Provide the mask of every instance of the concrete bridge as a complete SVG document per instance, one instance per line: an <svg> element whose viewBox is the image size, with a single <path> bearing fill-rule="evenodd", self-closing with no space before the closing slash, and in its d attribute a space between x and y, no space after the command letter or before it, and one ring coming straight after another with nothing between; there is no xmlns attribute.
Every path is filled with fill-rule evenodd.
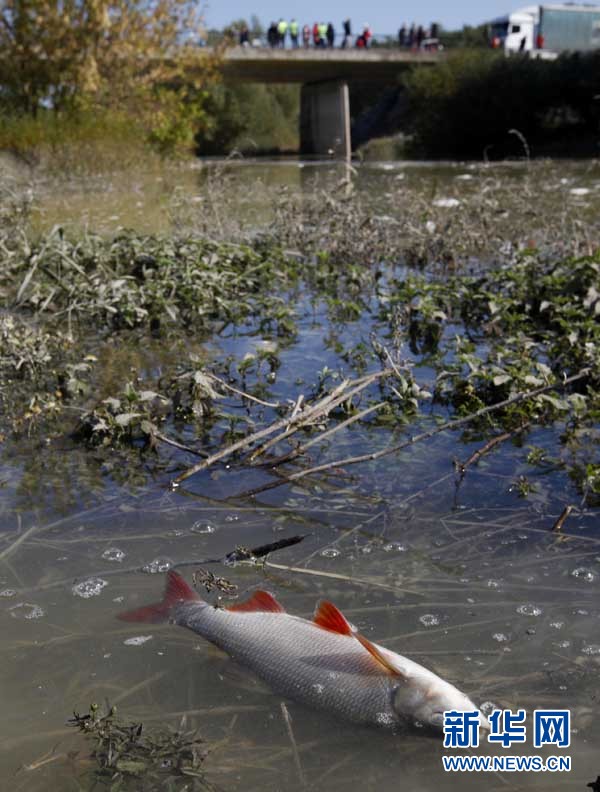
<svg viewBox="0 0 600 792"><path fill-rule="evenodd" d="M438 63L445 55L439 52L398 50L381 48L365 49L268 49L235 47L225 50L221 67L225 80L268 83L301 83L300 140L302 153L351 158L349 82L355 81L394 86L403 71L412 66Z"/></svg>

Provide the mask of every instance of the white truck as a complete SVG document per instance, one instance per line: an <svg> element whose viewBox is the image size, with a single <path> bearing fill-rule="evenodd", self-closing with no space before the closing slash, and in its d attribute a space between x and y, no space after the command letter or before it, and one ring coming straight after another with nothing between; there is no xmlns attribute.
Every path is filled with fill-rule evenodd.
<svg viewBox="0 0 600 792"><path fill-rule="evenodd" d="M505 53L524 52L534 56L552 58L565 51L587 51L600 48L600 6L569 3L536 5L528 6L493 20L490 24L490 42L492 47L504 49Z"/></svg>

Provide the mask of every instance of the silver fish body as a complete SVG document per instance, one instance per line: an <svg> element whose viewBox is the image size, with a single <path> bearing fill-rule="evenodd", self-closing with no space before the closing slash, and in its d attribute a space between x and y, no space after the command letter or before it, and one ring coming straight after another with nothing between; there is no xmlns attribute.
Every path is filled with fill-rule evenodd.
<svg viewBox="0 0 600 792"><path fill-rule="evenodd" d="M314 623L292 615L279 613L236 613L199 603L178 605L173 614L173 621L192 630L222 649L237 661L253 671L275 691L282 695L313 707L326 710L350 721L394 728L403 722L393 709L393 691L397 684L390 674L380 669L358 641L317 627Z"/></svg>
<svg viewBox="0 0 600 792"><path fill-rule="evenodd" d="M169 572L164 601L122 614L120 618L126 621L162 622L170 621L193 631L225 651L233 658L254 672L274 690L282 695L356 723L378 726L393 730L412 723L442 728L445 711L479 711L472 701L455 687L424 667L369 640L359 633L332 603L321 602L312 621L286 613L280 604L267 592L256 591L248 601L225 608L217 608L204 602L177 573ZM480 725L488 727L487 719L480 713Z"/></svg>

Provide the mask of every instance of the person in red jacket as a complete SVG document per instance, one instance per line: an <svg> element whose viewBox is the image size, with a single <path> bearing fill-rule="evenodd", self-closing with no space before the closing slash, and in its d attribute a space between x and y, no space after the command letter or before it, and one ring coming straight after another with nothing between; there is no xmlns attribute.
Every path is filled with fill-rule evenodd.
<svg viewBox="0 0 600 792"><path fill-rule="evenodd" d="M312 29L313 41L315 47L319 47L320 45L320 39L319 26L317 22L315 22Z"/></svg>

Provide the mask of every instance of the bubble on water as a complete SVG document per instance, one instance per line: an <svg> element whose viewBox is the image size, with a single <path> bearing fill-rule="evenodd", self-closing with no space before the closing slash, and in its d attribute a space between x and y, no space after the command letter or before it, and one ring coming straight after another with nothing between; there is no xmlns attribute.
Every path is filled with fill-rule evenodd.
<svg viewBox="0 0 600 792"><path fill-rule="evenodd" d="M505 642L509 640L507 635L503 633L498 632L493 634L493 639L499 642Z"/></svg>
<svg viewBox="0 0 600 792"><path fill-rule="evenodd" d="M93 577L75 584L72 588L72 593L77 596L87 599L93 596L97 596L101 593L102 589L108 585L108 581L97 577Z"/></svg>
<svg viewBox="0 0 600 792"><path fill-rule="evenodd" d="M225 517L225 522L232 523L230 522L235 522L239 520L239 516L234 514L230 514Z"/></svg>
<svg viewBox="0 0 600 792"><path fill-rule="evenodd" d="M9 598L16 596L16 590L8 588L1 591L0 592L0 597Z"/></svg>
<svg viewBox="0 0 600 792"><path fill-rule="evenodd" d="M334 558L340 555L340 551L338 549L334 548L326 548L321 551L320 555L323 557L330 558Z"/></svg>
<svg viewBox="0 0 600 792"><path fill-rule="evenodd" d="M319 683L316 683L312 685L312 689L319 695L323 693L324 691L324 685Z"/></svg>
<svg viewBox="0 0 600 792"><path fill-rule="evenodd" d="M486 583L487 588L498 589L500 586L500 582L494 579L488 579Z"/></svg>
<svg viewBox="0 0 600 792"><path fill-rule="evenodd" d="M550 626L556 629L561 629L565 626L563 621L552 621L554 622L550 622Z"/></svg>
<svg viewBox="0 0 600 792"><path fill-rule="evenodd" d="M364 554L369 554L371 553L373 549L372 545L365 545L365 546L361 548L361 553Z"/></svg>
<svg viewBox="0 0 600 792"><path fill-rule="evenodd" d="M196 521L190 529L191 532L199 534L211 534L216 531L216 527L213 525L205 521Z"/></svg>
<svg viewBox="0 0 600 792"><path fill-rule="evenodd" d="M377 723L382 726L390 726L394 724L395 720L394 716L390 713L386 712L380 712L376 714L375 719Z"/></svg>
<svg viewBox="0 0 600 792"><path fill-rule="evenodd" d="M573 195L578 196L582 196L586 195L590 193L590 189L589 188L581 187L570 188L570 193Z"/></svg>
<svg viewBox="0 0 600 792"><path fill-rule="evenodd" d="M151 635L141 635L139 636L135 636L127 639L123 641L124 645L131 646L139 646L144 644L152 639L154 637Z"/></svg>
<svg viewBox="0 0 600 792"><path fill-rule="evenodd" d="M600 655L600 644L584 644L582 648L582 652L587 655Z"/></svg>
<svg viewBox="0 0 600 792"><path fill-rule="evenodd" d="M526 603L521 605L516 608L516 612L522 615L534 616L538 616L542 614L543 610L542 608L530 603Z"/></svg>
<svg viewBox="0 0 600 792"><path fill-rule="evenodd" d="M570 640L562 640L564 641L557 642L555 645L560 648L568 648L572 645Z"/></svg>
<svg viewBox="0 0 600 792"><path fill-rule="evenodd" d="M10 615L14 618L22 618L30 620L34 620L42 618L45 614L45 610L35 603L20 602L9 608Z"/></svg>
<svg viewBox="0 0 600 792"><path fill-rule="evenodd" d="M125 552L115 547L111 547L102 552L102 558L108 561L117 562L122 562L125 557Z"/></svg>
<svg viewBox="0 0 600 792"><path fill-rule="evenodd" d="M489 716L494 710L498 708L494 702L487 700L480 705L480 710L485 716Z"/></svg>
<svg viewBox="0 0 600 792"><path fill-rule="evenodd" d="M165 572L169 570L172 565L172 560L165 558L157 558L142 567L142 572L149 574L155 574Z"/></svg>
<svg viewBox="0 0 600 792"><path fill-rule="evenodd" d="M385 552L406 552L406 546L398 542L389 542L382 547Z"/></svg>
<svg viewBox="0 0 600 792"><path fill-rule="evenodd" d="M440 619L437 615L431 614L425 614L419 617L419 621L425 626L435 626L440 623Z"/></svg>
<svg viewBox="0 0 600 792"><path fill-rule="evenodd" d="M592 583L596 577L595 573L588 569L584 567L578 567L571 572L571 576L582 580L587 583Z"/></svg>

